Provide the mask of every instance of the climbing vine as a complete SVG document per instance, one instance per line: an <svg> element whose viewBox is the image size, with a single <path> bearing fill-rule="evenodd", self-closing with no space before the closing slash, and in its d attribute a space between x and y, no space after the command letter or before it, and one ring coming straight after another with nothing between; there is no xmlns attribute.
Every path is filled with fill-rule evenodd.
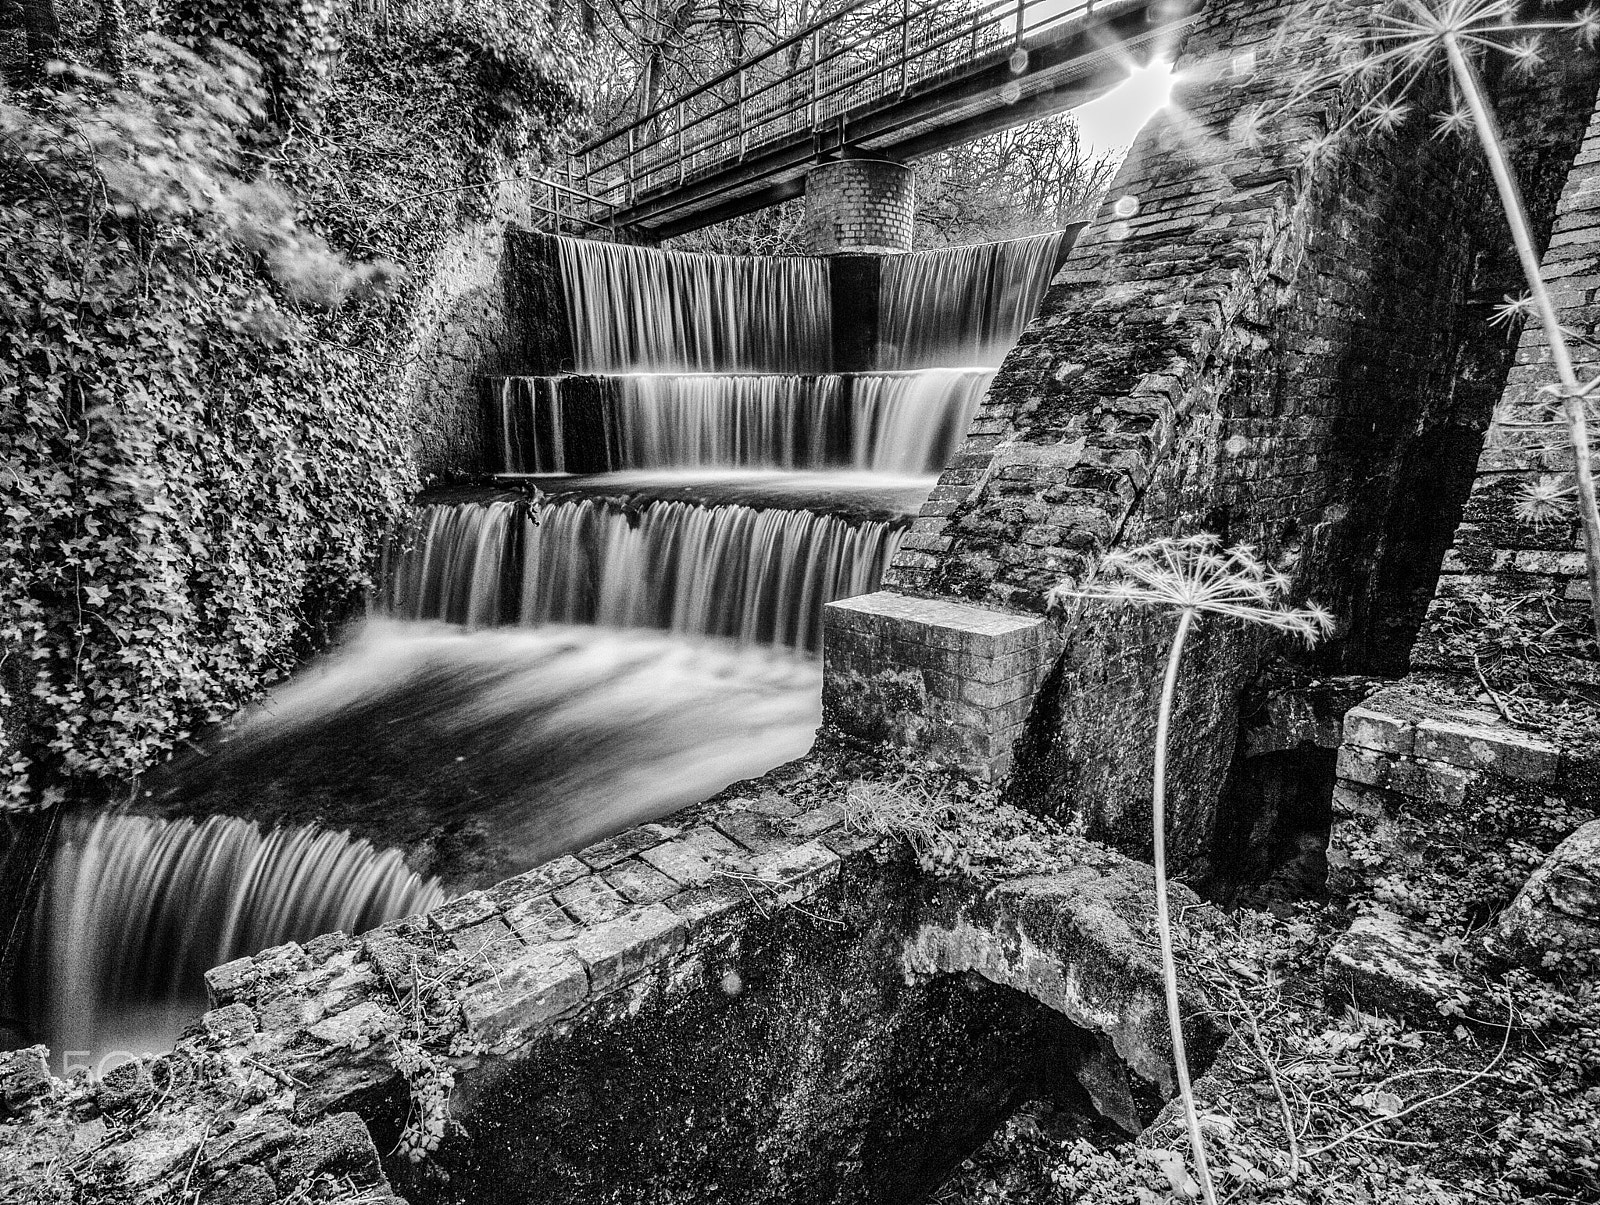
<svg viewBox="0 0 1600 1205"><path fill-rule="evenodd" d="M432 255L451 231L484 210L486 188L511 158L541 148L582 105L582 66L533 6L335 29L328 4L207 5L177 5L165 38L146 33L118 79L65 66L41 89L0 93L0 507L0 806L39 807L77 789L127 780L286 671L363 592L386 530L402 511L415 483L404 410L394 395L409 335L407 319ZM406 156L382 155L413 107L428 109L428 140ZM239 38L248 53L214 37Z"/></svg>

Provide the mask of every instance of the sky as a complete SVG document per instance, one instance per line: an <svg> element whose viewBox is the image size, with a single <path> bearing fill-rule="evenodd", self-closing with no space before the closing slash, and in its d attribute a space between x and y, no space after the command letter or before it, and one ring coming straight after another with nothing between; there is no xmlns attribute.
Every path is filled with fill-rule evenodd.
<svg viewBox="0 0 1600 1205"><path fill-rule="evenodd" d="M1084 142L1098 151L1126 150L1147 120L1170 99L1173 77L1170 63L1157 61L1145 68L1136 68L1126 81L1099 98L1073 110Z"/></svg>

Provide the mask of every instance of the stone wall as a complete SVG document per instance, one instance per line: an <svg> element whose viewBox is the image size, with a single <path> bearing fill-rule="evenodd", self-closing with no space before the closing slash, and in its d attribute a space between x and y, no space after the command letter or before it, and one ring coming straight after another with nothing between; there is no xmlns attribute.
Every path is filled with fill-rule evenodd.
<svg viewBox="0 0 1600 1205"><path fill-rule="evenodd" d="M1475 594L1541 594L1558 603L1587 599L1581 528L1570 505L1560 517L1522 514L1520 504L1526 492L1543 482L1562 483L1570 477L1573 461L1562 432L1530 430L1521 425L1550 419L1552 413L1542 389L1556 381L1544 328L1531 321L1522 333L1501 405L1477 468L1463 518L1438 585L1445 599ZM1596 108L1581 150L1567 178L1542 270L1565 327L1574 333L1571 346L1582 379L1600 374L1600 353L1590 341L1600 332L1600 108Z"/></svg>
<svg viewBox="0 0 1600 1205"><path fill-rule="evenodd" d="M481 416L481 379L485 374L506 371L510 362L508 282L504 261L507 229L528 215L526 190L514 184L502 186L492 204L490 216L453 236L438 254L420 296L412 323L414 331L401 376L400 396L409 416L420 476L426 485L469 479L480 471L484 455Z"/></svg>
<svg viewBox="0 0 1600 1205"><path fill-rule="evenodd" d="M353 938L337 933L237 960L208 974L213 1006L172 1054L92 1085L51 1082L30 1065L0 1068L0 1196L49 1190L89 1167L100 1200L121 1201L192 1191L209 1203L328 1200L307 1179L339 1168L333 1158L290 1158L329 1127L343 1134L358 1116L372 1140L338 1142L357 1186L422 1202L918 1200L1023 1097L1042 1095L1136 1133L1173 1089L1160 980L1149 923L1150 870L1066 836L1028 860L1008 856L1006 874L1053 866L1029 878L918 875L896 850L847 821L849 779L818 762L796 765L655 824L634 829L434 911ZM439 1148L418 1165L393 1154L405 1121L443 1072L453 1077ZM1203 1017L1191 1017L1191 1057L1204 1064L1221 1042Z"/></svg>
<svg viewBox="0 0 1600 1205"><path fill-rule="evenodd" d="M1325 63L1331 52L1303 5L1257 0L1211 7L1181 54L1175 107L1143 131L1100 213L1058 275L1038 317L1004 365L958 457L945 473L884 584L901 591L1038 614L1051 584L1084 575L1099 551L1174 531L1206 530L1255 544L1292 572L1297 596L1313 595L1338 613L1343 627L1319 663L1344 672L1394 668L1419 620L1418 583L1391 569L1441 556L1497 389L1485 387L1510 350L1487 325L1483 296L1511 283L1492 272L1499 233L1477 155L1417 123L1385 139L1351 133L1320 144L1339 98L1323 94L1285 106L1298 68ZM1084 815L1092 832L1135 852L1147 847L1144 819L1156 690L1171 624L1163 617L1083 608L1062 617L1063 652L1017 752L1014 796L1044 810ZM1235 753L1238 697L1273 650L1264 639L1206 624L1191 651L1173 742L1179 851L1202 872L1214 832L1215 800ZM1594 62L1577 55L1549 85L1498 84L1511 128L1540 131L1519 145L1529 182L1548 180L1550 162L1570 162L1594 92ZM1296 37L1276 43L1285 19ZM1469 357L1478 375L1457 373Z"/></svg>
<svg viewBox="0 0 1600 1205"><path fill-rule="evenodd" d="M1330 884L1336 891L1373 893L1379 903L1415 916L1417 901L1393 896L1393 884L1450 856L1462 833L1516 824L1502 852L1512 874L1527 875L1558 840L1600 808L1600 752L1594 690L1599 680L1587 634L1589 619L1581 535L1572 511L1555 520L1529 515L1520 504L1530 486L1569 479L1573 459L1560 440L1521 425L1547 416L1540 389L1556 381L1544 330L1531 324L1521 332L1515 358L1422 634L1412 654L1414 671L1348 714L1339 753L1330 852ZM1565 177L1538 183L1545 195L1560 192L1542 267L1565 326L1585 337L1600 329L1600 106L1595 107L1580 151ZM1600 370L1600 354L1579 344L1577 357L1586 376ZM1509 693L1534 678L1544 697Z"/></svg>
<svg viewBox="0 0 1600 1205"><path fill-rule="evenodd" d="M807 173L805 181L805 237L810 250L816 254L907 252L911 248L914 226L914 175L910 166L884 160L845 158L819 164Z"/></svg>

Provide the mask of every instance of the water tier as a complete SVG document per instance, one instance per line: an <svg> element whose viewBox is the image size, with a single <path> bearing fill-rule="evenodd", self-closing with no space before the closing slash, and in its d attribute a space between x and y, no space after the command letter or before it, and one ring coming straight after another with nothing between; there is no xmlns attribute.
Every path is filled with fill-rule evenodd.
<svg viewBox="0 0 1600 1205"><path fill-rule="evenodd" d="M956 451L993 376L993 369L954 368L915 372L807 376L793 375L638 374L605 376L503 377L494 383L490 438L502 472L539 474L675 467L747 467L781 469L850 468L892 474L937 474Z"/></svg>
<svg viewBox="0 0 1600 1205"><path fill-rule="evenodd" d="M507 624L589 623L612 628L657 628L693 635L728 636L743 642L817 648L822 608L826 602L873 590L894 553L907 519L855 519L804 509L580 497L571 499L446 503L423 507L414 539L396 555L387 576L386 607L401 618L443 620L477 627Z"/></svg>

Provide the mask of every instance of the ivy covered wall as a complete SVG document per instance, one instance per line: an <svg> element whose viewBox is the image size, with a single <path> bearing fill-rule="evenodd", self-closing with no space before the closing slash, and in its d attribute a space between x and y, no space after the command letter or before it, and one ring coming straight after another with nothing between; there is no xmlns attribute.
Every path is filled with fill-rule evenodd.
<svg viewBox="0 0 1600 1205"><path fill-rule="evenodd" d="M32 71L33 31L0 27L0 558L0 803L33 808L76 794L119 789L206 722L221 718L284 672L360 599L387 528L402 515L419 476L413 406L405 394L429 350L435 274L465 230L479 229L586 104L585 47L537 2L348 8L328 0L280 0L248 5L186 0L164 6L152 28L125 30L119 60L90 4L60 3L54 66Z"/></svg>

